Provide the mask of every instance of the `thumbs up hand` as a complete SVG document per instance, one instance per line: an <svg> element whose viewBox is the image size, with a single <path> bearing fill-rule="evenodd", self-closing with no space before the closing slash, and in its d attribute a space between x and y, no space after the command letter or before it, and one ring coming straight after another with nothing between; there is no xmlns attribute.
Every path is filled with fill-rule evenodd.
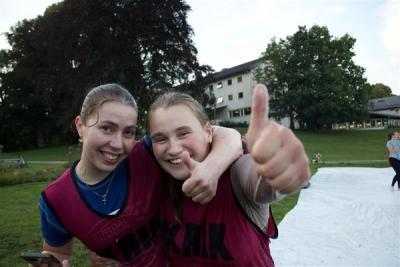
<svg viewBox="0 0 400 267"><path fill-rule="evenodd" d="M191 197L194 202L198 202L204 204L210 201L215 195L218 182L218 179L214 179L213 174L209 173L209 169L204 168L202 164L192 159L187 151L183 151L181 158L183 162L189 171L190 177L183 183L182 187L182 191L189 197Z"/></svg>
<svg viewBox="0 0 400 267"><path fill-rule="evenodd" d="M269 107L269 98L267 89L262 83L255 86L253 93L250 124L246 136L248 143L250 153L256 163L257 173L263 177L262 181L278 191L285 194L293 192L301 188L310 177L310 170L308 164L308 159L301 141L295 136L291 130L278 124L274 121L268 119Z"/></svg>

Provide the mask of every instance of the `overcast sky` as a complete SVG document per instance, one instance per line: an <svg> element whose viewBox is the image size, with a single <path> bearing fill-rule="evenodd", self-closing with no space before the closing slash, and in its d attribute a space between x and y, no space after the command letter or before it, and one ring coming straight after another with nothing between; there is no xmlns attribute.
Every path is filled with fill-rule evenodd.
<svg viewBox="0 0 400 267"><path fill-rule="evenodd" d="M189 14L189 22L195 33L194 39L200 63L211 65L216 71L243 63L258 58L265 49L273 36L279 39L295 33L300 25L306 25L309 29L312 25L327 26L331 34L336 37L340 37L347 33L357 39L355 47L355 62L366 69L365 76L370 83L383 83L391 87L393 93L400 95L400 0L231 0L227 1L217 0L187 0L192 9ZM26 18L30 19L42 14L47 6L58 1L44 0L0 0L0 33L7 31L18 21ZM9 48L2 34L0 38L0 48Z"/></svg>

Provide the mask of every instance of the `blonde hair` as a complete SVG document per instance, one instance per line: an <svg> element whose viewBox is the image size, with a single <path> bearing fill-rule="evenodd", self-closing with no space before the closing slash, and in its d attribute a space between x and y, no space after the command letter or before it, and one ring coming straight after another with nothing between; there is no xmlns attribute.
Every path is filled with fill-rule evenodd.
<svg viewBox="0 0 400 267"><path fill-rule="evenodd" d="M88 117L97 112L104 103L113 101L129 105L134 109L137 114L138 108L135 100L131 93L121 85L115 83L111 83L98 86L91 89L87 94L83 102L81 109L80 115L82 122L86 124ZM92 125L90 126L96 125L97 121Z"/></svg>
<svg viewBox="0 0 400 267"><path fill-rule="evenodd" d="M202 126L206 125L209 119L200 103L188 94L184 93L176 92L171 91L163 94L158 97L152 104L149 109L147 120L147 131L149 128L151 117L154 112L155 111L160 108L166 108L178 105L183 105L189 108L193 113L199 121Z"/></svg>

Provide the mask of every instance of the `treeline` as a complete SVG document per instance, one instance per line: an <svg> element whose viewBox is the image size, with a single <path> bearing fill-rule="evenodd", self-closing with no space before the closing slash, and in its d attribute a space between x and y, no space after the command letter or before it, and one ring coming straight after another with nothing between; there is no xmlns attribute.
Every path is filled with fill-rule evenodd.
<svg viewBox="0 0 400 267"><path fill-rule="evenodd" d="M12 48L0 51L0 144L4 145L6 151L77 142L72 125L73 118L78 114L84 96L88 89L103 83L118 82L127 88L135 97L140 108L141 127L149 105L160 92L171 87L190 93L203 104L212 104L216 97L204 94L204 89L212 70L210 66L200 65L197 59L197 51L192 40L193 30L186 20L190 7L182 0L91 0L64 0L47 8L44 14L33 19L20 21L5 34ZM297 121L303 129L330 128L331 122L361 120L367 117L367 102L369 98L391 95L391 89L381 84L369 85L364 77L365 69L353 62L355 39L347 34L339 38L331 36L327 28L315 25L309 29L301 25L295 34L279 41L272 39L260 57L261 64L254 75L258 81L267 84L271 97L270 103L275 117L289 117L292 122Z"/></svg>
<svg viewBox="0 0 400 267"><path fill-rule="evenodd" d="M211 67L198 65L197 52L192 40L193 30L187 22L187 14L190 8L183 0L115 0L111 1L99 0L88 1L82 0L66 0L48 7L43 15L30 20L19 21L6 35L12 49L0 51L0 115L1 121L0 142L8 150L36 147L76 141L72 125L73 118L78 114L83 97L88 89L103 83L118 82L130 90L137 100L142 118L144 112L160 90L184 83L181 88L195 95L197 99L205 100L202 91L201 78L211 71Z"/></svg>
<svg viewBox="0 0 400 267"><path fill-rule="evenodd" d="M330 35L328 28L315 25L308 29L304 26L300 26L295 34L280 40L272 39L263 53L261 58L263 63L256 71L256 79L268 85L271 95L270 105L275 117L289 117L293 129L295 120L301 129L317 130L323 128L331 128L332 123L350 121L362 121L368 118L368 99L383 97L392 95L390 88L382 84L370 85L364 76L365 69L355 63L353 59L355 55L354 48L356 39L347 34L339 38Z"/></svg>

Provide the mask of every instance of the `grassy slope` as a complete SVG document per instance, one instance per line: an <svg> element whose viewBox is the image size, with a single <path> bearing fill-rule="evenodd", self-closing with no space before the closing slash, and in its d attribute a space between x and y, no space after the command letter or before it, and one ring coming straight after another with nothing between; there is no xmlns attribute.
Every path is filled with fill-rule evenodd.
<svg viewBox="0 0 400 267"><path fill-rule="evenodd" d="M386 136L387 130L376 130L374 131L333 131L311 132L296 132L296 134L302 141L305 145L308 155L318 152L322 154L322 160L327 161L366 160L384 160L386 157Z"/></svg>

